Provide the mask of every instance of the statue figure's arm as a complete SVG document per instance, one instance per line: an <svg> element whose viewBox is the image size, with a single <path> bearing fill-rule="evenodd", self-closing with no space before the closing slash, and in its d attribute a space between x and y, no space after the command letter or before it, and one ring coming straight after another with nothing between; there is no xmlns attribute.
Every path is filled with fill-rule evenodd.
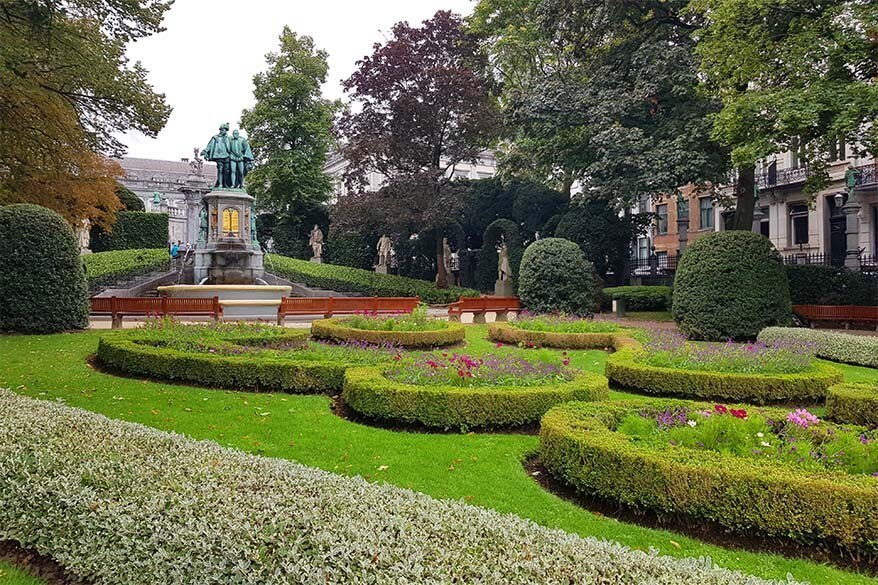
<svg viewBox="0 0 878 585"><path fill-rule="evenodd" d="M242 143L243 149L243 158L250 161L254 160L254 158L249 142L244 138Z"/></svg>
<svg viewBox="0 0 878 585"><path fill-rule="evenodd" d="M209 159L214 146L215 140L213 136L209 141L207 146L206 147L206 148L201 151L201 156L203 156Z"/></svg>

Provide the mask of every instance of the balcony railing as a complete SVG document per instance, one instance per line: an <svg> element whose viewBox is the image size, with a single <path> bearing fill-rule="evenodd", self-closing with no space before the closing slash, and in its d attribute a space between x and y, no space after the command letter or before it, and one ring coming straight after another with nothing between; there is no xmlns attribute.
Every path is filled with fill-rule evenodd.
<svg viewBox="0 0 878 585"><path fill-rule="evenodd" d="M853 168L856 173L855 178L855 183L857 187L869 186L878 184L878 162Z"/></svg>
<svg viewBox="0 0 878 585"><path fill-rule="evenodd" d="M767 189L780 186L790 185L803 182L808 178L810 171L808 167L804 166L803 167L771 171L755 175L756 183L759 189Z"/></svg>

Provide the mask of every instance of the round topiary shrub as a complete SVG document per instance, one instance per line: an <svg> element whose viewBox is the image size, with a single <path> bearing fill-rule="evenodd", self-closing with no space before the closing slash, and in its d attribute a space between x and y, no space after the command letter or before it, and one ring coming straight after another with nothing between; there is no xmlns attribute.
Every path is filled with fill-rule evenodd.
<svg viewBox="0 0 878 585"><path fill-rule="evenodd" d="M16 204L0 207L0 297L0 331L31 333L46 333L86 327L88 320L88 297L85 274L75 236L71 227L59 214L41 206L29 204Z"/></svg>
<svg viewBox="0 0 878 585"><path fill-rule="evenodd" d="M595 290L592 265L586 260L580 247L573 242L560 238L546 238L533 242L524 252L519 273L519 296L524 307L529 310L538 313L561 312L576 315L589 314L593 305Z"/></svg>
<svg viewBox="0 0 878 585"><path fill-rule="evenodd" d="M683 332L694 339L721 341L726 339L743 340L755 339L760 330L769 326L788 324L791 314L791 307L788 280L780 255L768 239L756 233L740 231L714 232L696 240L681 257L675 279L672 311L676 322Z"/></svg>

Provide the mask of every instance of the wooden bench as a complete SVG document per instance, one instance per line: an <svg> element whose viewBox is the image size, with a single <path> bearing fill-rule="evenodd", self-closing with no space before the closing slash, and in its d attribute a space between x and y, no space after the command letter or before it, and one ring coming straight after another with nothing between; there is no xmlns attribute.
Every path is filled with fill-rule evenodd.
<svg viewBox="0 0 878 585"><path fill-rule="evenodd" d="M326 319L335 315L348 315L360 313L373 314L392 314L411 313L420 303L419 297L283 297L278 308L277 321L278 325L283 324L285 317L289 315L323 315Z"/></svg>
<svg viewBox="0 0 878 585"><path fill-rule="evenodd" d="M463 313L473 313L473 323L486 323L485 317L488 312L495 313L495 321L506 321L509 313L520 313L521 307L519 297L482 296L480 297L462 297L456 302L449 305L448 310L449 320L460 321Z"/></svg>
<svg viewBox="0 0 878 585"><path fill-rule="evenodd" d="M211 316L216 322L222 318L222 309L218 297L206 298L149 297L143 298L113 297L91 297L91 314L109 314L112 318L112 329L122 328L122 320L124 316L133 316L137 315L152 316L172 315L179 316Z"/></svg>
<svg viewBox="0 0 878 585"><path fill-rule="evenodd" d="M793 311L813 327L819 322L841 322L847 330L851 323L863 323L874 324L878 329L878 306L834 305L793 305Z"/></svg>

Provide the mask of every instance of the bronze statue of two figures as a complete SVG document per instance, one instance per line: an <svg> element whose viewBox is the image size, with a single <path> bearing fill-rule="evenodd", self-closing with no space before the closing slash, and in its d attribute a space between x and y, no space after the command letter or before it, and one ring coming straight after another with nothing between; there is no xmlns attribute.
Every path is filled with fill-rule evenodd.
<svg viewBox="0 0 878 585"><path fill-rule="evenodd" d="M219 133L211 138L206 148L201 152L201 156L217 164L217 181L213 188L243 188L243 182L246 175L253 166L253 155L248 141L239 135L239 131L235 130L229 137L229 123L223 123L219 129Z"/></svg>

